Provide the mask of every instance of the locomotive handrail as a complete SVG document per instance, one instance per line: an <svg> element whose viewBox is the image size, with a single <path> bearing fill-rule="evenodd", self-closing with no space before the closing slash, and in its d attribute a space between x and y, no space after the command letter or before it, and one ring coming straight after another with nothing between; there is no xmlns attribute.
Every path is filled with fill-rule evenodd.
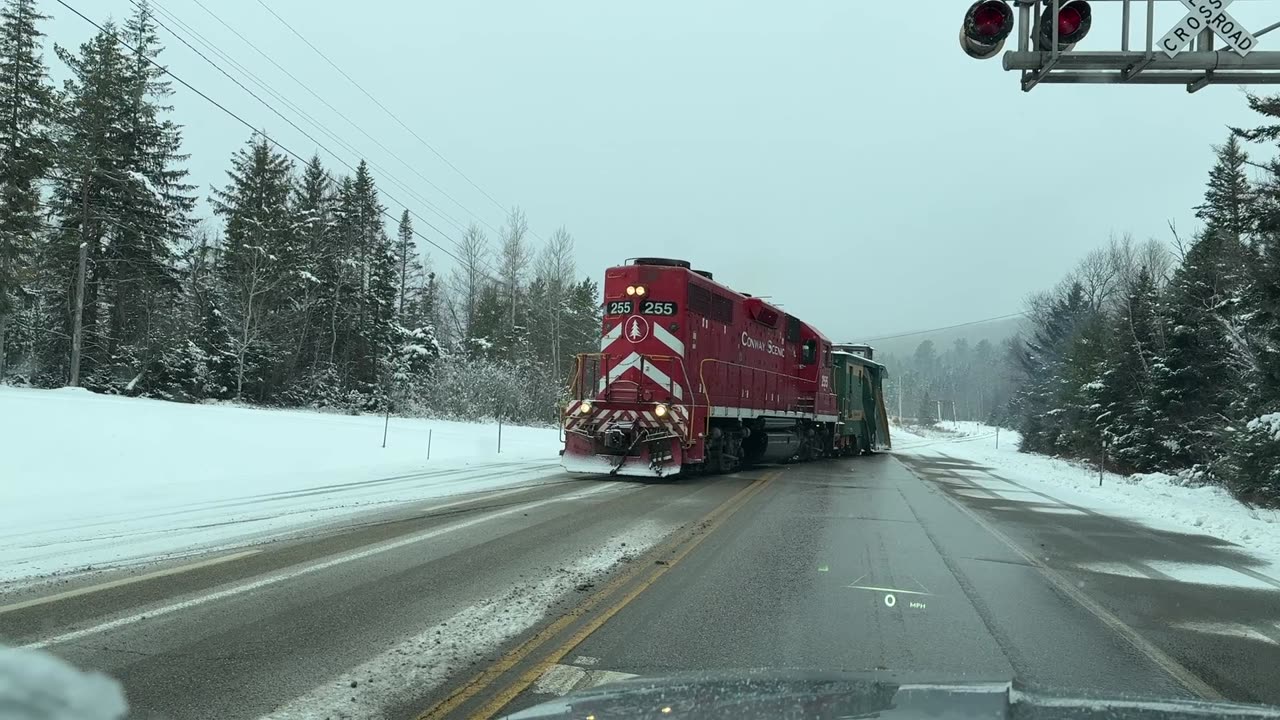
<svg viewBox="0 0 1280 720"><path fill-rule="evenodd" d="M818 381L768 370L756 368L741 364L722 360L715 358L704 358L699 364L699 374L700 384L706 401L707 413L707 431L709 435L712 404L710 398L709 387L705 380L705 365L709 362L745 369L753 373L757 372L810 384L817 386ZM815 386L814 410L816 414L816 388ZM775 390L778 388L775 383Z"/></svg>

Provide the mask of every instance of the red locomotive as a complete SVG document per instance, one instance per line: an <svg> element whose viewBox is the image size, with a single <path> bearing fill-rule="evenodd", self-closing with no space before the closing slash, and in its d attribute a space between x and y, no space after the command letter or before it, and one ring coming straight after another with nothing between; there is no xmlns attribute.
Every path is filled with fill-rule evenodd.
<svg viewBox="0 0 1280 720"><path fill-rule="evenodd" d="M658 477L693 469L724 473L749 464L806 460L883 446L888 440L879 381L883 370L866 356L849 363L847 375L833 372L833 345L820 331L761 299L734 291L714 281L711 273L692 270L689 262L657 258L641 258L607 270L604 285L604 317L600 353L579 355L564 418L565 444L561 462L568 471ZM837 396L837 378L841 387L870 389L874 413L844 408ZM841 429L855 420L873 430L861 436ZM837 350L836 355L853 360L853 354ZM862 408L863 391L858 390L858 408Z"/></svg>

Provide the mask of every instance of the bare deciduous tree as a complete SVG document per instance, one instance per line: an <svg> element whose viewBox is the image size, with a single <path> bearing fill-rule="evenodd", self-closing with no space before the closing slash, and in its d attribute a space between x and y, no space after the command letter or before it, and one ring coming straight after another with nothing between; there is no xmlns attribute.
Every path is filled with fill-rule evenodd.
<svg viewBox="0 0 1280 720"><path fill-rule="evenodd" d="M559 372L562 368L561 348L562 316L576 270L574 260L574 240L564 227L560 227L551 236L537 258L534 274L546 284L547 299L546 308L542 310L548 316L548 324L551 329L551 352L552 366Z"/></svg>
<svg viewBox="0 0 1280 720"><path fill-rule="evenodd" d="M453 296L450 301L450 313L459 336L465 338L469 335L474 323L476 310L487 269L490 251L486 234L473 222L465 230L458 247L458 265L453 268L451 275L451 287Z"/></svg>
<svg viewBox="0 0 1280 720"><path fill-rule="evenodd" d="M523 211L517 207L510 210L503 232L499 271L507 306L510 311L509 323L513 328L517 322L517 307L521 288L530 263L531 254L525 239L528 232L528 225Z"/></svg>

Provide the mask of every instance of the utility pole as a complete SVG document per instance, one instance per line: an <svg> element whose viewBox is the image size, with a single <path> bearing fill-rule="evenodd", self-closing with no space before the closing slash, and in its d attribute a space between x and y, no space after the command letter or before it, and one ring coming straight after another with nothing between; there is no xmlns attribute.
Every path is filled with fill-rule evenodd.
<svg viewBox="0 0 1280 720"><path fill-rule="evenodd" d="M897 383L898 395L898 422L903 423L903 393L904 389L903 387L905 376L900 376Z"/></svg>
<svg viewBox="0 0 1280 720"><path fill-rule="evenodd" d="M86 172L82 181L82 214L81 241L79 249L76 288L75 292L69 387L80 387L80 373L83 331L83 321L84 299L87 269L87 259L89 240L89 196L88 173Z"/></svg>

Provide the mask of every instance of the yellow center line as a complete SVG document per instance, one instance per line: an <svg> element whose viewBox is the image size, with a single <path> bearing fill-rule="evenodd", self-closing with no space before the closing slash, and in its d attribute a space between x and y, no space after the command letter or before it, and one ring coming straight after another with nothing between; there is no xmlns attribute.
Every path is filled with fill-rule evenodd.
<svg viewBox="0 0 1280 720"><path fill-rule="evenodd" d="M713 519L703 521L705 528L703 532L691 538L667 564L660 566L615 604L587 623L550 654L516 679L481 708L470 716L471 720L487 720L496 714L519 694L536 681L550 668L641 594L704 541L715 529L747 503L780 473L774 472L755 483L724 505L725 511Z"/></svg>
<svg viewBox="0 0 1280 720"><path fill-rule="evenodd" d="M530 654L626 584L648 571L650 566L638 565L636 569L615 578L586 600L521 644L484 670L461 685L451 694L418 716L418 720L435 720L446 717L464 703L493 684ZM761 478L736 493L693 525L706 527L704 532L691 538L681 536L656 550L646 553L646 557L661 556L684 543L688 544L641 585L638 590L643 590L696 546L717 524L737 510L780 473L776 471ZM640 593L636 591L629 594L623 602L606 611L603 617L606 619ZM535 680L537 676L525 683L523 674L512 687L519 687L511 694L512 698ZM556 657L560 658L581 641L581 638L560 648ZM506 704L507 700L483 717L488 717Z"/></svg>
<svg viewBox="0 0 1280 720"><path fill-rule="evenodd" d="M1 606L0 610L1 614L90 594L110 589L187 572L244 558L260 553L260 550L249 550L137 576L123 578L116 580L71 590L59 593Z"/></svg>

